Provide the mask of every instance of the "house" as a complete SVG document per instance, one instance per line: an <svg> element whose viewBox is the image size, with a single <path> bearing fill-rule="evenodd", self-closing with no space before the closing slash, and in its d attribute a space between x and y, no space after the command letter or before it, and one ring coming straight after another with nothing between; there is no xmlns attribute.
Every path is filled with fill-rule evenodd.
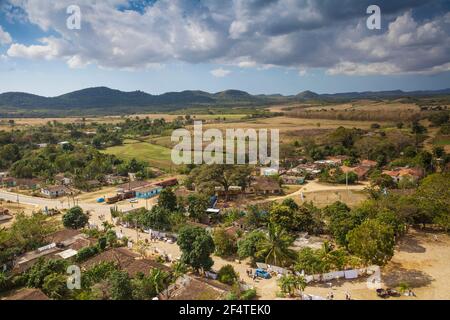
<svg viewBox="0 0 450 320"><path fill-rule="evenodd" d="M71 178L67 177L64 174L60 173L62 174L57 174L54 179L56 183L60 185L64 185L67 186L72 184L73 180Z"/></svg>
<svg viewBox="0 0 450 320"><path fill-rule="evenodd" d="M151 182L145 181L133 181L131 180L128 182L118 186L118 191L123 192L135 191L138 189L151 186L152 184Z"/></svg>
<svg viewBox="0 0 450 320"><path fill-rule="evenodd" d="M101 182L95 179L93 180L86 181L87 186L91 189L93 189L98 188L102 186Z"/></svg>
<svg viewBox="0 0 450 320"><path fill-rule="evenodd" d="M126 248L115 248L103 252L91 258L84 262L81 266L84 269L88 269L102 262L113 262L119 264L123 270L127 272L131 276L133 276L140 272L146 274L147 274L153 269L159 269L165 271L170 272L170 268L164 265L153 260L147 259L140 259L140 256Z"/></svg>
<svg viewBox="0 0 450 320"><path fill-rule="evenodd" d="M341 166L340 169L341 169L343 173L348 173L352 172L356 174L358 176L358 180L362 181L363 180L367 179L368 174L371 169L370 167L361 166L351 167L345 166Z"/></svg>
<svg viewBox="0 0 450 320"><path fill-rule="evenodd" d="M122 176L112 175L110 174L105 176L105 180L107 184L112 185L122 184L126 182L127 180L127 178Z"/></svg>
<svg viewBox="0 0 450 320"><path fill-rule="evenodd" d="M318 166L320 168L334 167L338 165L334 160L319 160L314 162L314 164Z"/></svg>
<svg viewBox="0 0 450 320"><path fill-rule="evenodd" d="M296 167L292 169L287 172L288 175L299 175L303 176L307 175L312 177L316 177L318 175L322 172L321 167L320 165L316 164L301 164Z"/></svg>
<svg viewBox="0 0 450 320"><path fill-rule="evenodd" d="M377 167L378 163L376 161L368 160L362 160L360 164L361 166L366 167L373 168Z"/></svg>
<svg viewBox="0 0 450 320"><path fill-rule="evenodd" d="M160 194L163 188L155 185L151 185L153 186L144 187L136 190L136 198L145 199L153 198L154 197Z"/></svg>
<svg viewBox="0 0 450 320"><path fill-rule="evenodd" d="M381 173L391 177L395 183L398 183L406 179L407 179L412 182L417 183L420 179L424 177L424 173L422 169L418 168L397 168L393 170L386 170Z"/></svg>
<svg viewBox="0 0 450 320"><path fill-rule="evenodd" d="M41 180L37 179L18 179L12 178L7 184L8 187L17 187L21 189L24 189L35 190L39 188L42 182Z"/></svg>
<svg viewBox="0 0 450 320"><path fill-rule="evenodd" d="M61 253L70 249L74 250L78 250L96 243L96 240L90 239L84 234L76 230L68 229L63 229L61 230L49 235L45 239L45 243L49 244L34 251L28 252L16 258L13 272L16 274L23 273L33 266L40 258L49 259L61 259Z"/></svg>
<svg viewBox="0 0 450 320"><path fill-rule="evenodd" d="M157 182L154 184L163 188L165 188L175 186L178 184L178 179L176 178L172 178L159 182Z"/></svg>
<svg viewBox="0 0 450 320"><path fill-rule="evenodd" d="M16 179L11 177L7 177L5 178L1 178L1 184L2 186L7 188L11 188L16 186Z"/></svg>
<svg viewBox="0 0 450 320"><path fill-rule="evenodd" d="M40 289L30 288L25 288L15 291L14 293L10 294L4 298L1 299L3 300L20 301L41 301L50 300Z"/></svg>
<svg viewBox="0 0 450 320"><path fill-rule="evenodd" d="M263 195L280 194L282 193L282 189L280 186L279 182L275 179L268 177L263 177L259 176L261 177L253 177L249 187L247 188L246 193L253 193L259 195Z"/></svg>
<svg viewBox="0 0 450 320"><path fill-rule="evenodd" d="M231 289L230 287L217 281L190 275L185 275L177 280L175 284L171 285L168 289L164 291L159 295L159 299L164 300L223 300L227 294Z"/></svg>
<svg viewBox="0 0 450 320"><path fill-rule="evenodd" d="M216 196L219 197L224 197L228 195L229 198L234 198L241 194L242 194L243 188L240 186L230 186L228 189L228 193L225 192L225 188L222 186L219 186L215 187Z"/></svg>
<svg viewBox="0 0 450 320"><path fill-rule="evenodd" d="M340 155L336 156L331 156L326 158L326 161L328 161L328 163L335 166L339 166L343 164L346 160L350 159L350 157L348 156L343 155Z"/></svg>
<svg viewBox="0 0 450 320"><path fill-rule="evenodd" d="M285 175L280 178L282 178L283 184L292 185L302 185L305 183L305 179L304 177L292 176L287 176Z"/></svg>
<svg viewBox="0 0 450 320"><path fill-rule="evenodd" d="M41 194L47 197L52 198L57 198L62 196L69 195L73 194L72 190L65 186L59 185L60 186L56 185L57 186L52 186L46 187L41 189Z"/></svg>

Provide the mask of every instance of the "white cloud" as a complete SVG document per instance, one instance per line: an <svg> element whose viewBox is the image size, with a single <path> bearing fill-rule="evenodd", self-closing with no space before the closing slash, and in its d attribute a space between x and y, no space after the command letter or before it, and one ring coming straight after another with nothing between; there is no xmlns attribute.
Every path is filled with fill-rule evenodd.
<svg viewBox="0 0 450 320"><path fill-rule="evenodd" d="M401 70L391 64L387 63L370 63L366 64L358 63L346 62L342 62L331 68L327 72L328 74L333 75L343 74L348 75L356 75L360 76L373 75L385 75L397 73Z"/></svg>
<svg viewBox="0 0 450 320"><path fill-rule="evenodd" d="M450 14L435 11L431 19L415 20L411 11L414 7L435 0L404 0L394 1L380 0L379 4L383 9L383 18L390 22L387 29L380 33L368 31L365 25L365 10L371 1L366 0L316 1L268 0L232 0L231 4L212 0L191 1L185 0L159 0L141 12L129 10L118 10L117 6L127 6L128 0L106 0L102 1L78 0L82 13L82 30L66 29L66 9L74 0L8 0L14 5L21 8L26 14L29 21L44 30L51 30L57 35L31 45L13 43L8 50L8 56L35 59L62 59L72 68L78 68L90 64L109 69L139 70L177 61L189 63L211 63L261 69L279 66L298 69L301 76L306 74L302 70L320 68L327 70L329 74L387 74L437 72L445 70L450 62ZM220 68L210 72L215 76L224 77L231 71Z"/></svg>
<svg viewBox="0 0 450 320"><path fill-rule="evenodd" d="M210 72L214 77L217 77L222 78L228 76L231 72L231 71L221 68L217 68L219 69L215 69Z"/></svg>
<svg viewBox="0 0 450 320"><path fill-rule="evenodd" d="M12 57L16 57L30 59L40 59L51 60L55 58L61 57L70 56L74 57L72 52L68 51L68 46L63 42L59 39L51 38L44 38L39 41L43 44L37 45L33 45L27 46L20 44L15 43L11 45L7 52L8 56Z"/></svg>
<svg viewBox="0 0 450 320"><path fill-rule="evenodd" d="M9 33L3 30L2 26L0 26L0 45L10 44L12 41L12 39Z"/></svg>

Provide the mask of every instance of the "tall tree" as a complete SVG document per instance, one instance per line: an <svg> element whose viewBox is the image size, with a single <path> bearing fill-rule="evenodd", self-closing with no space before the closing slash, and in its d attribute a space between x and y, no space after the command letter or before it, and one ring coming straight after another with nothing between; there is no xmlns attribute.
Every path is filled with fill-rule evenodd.
<svg viewBox="0 0 450 320"><path fill-rule="evenodd" d="M186 226L180 230L177 242L182 252L181 262L193 268L197 273L200 269L206 271L210 269L214 263L210 256L215 250L214 242L210 234L205 230L199 227Z"/></svg>
<svg viewBox="0 0 450 320"><path fill-rule="evenodd" d="M158 206L172 212L177 210L177 198L175 194L172 189L173 188L167 188L163 190L162 190L159 196L158 202Z"/></svg>
<svg viewBox="0 0 450 320"><path fill-rule="evenodd" d="M395 240L394 233L391 227L373 219L368 219L359 226L349 232L347 236L348 244L348 248L350 252L363 259L367 263L381 265L385 265L392 257L394 253Z"/></svg>
<svg viewBox="0 0 450 320"><path fill-rule="evenodd" d="M63 217L63 223L64 227L72 229L80 229L84 227L88 222L89 218L83 211L81 207L77 206L68 210L68 211Z"/></svg>

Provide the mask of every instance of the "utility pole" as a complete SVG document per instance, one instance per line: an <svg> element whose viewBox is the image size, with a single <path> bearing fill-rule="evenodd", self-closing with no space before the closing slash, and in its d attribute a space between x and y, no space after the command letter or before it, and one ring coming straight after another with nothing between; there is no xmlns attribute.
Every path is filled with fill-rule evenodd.
<svg viewBox="0 0 450 320"><path fill-rule="evenodd" d="M347 190L348 198L350 198L349 186L348 179L348 170L346 173L346 186Z"/></svg>

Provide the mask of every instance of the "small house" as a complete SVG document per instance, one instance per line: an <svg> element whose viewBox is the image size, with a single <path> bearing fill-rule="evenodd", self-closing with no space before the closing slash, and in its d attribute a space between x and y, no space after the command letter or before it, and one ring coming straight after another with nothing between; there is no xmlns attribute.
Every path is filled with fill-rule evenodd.
<svg viewBox="0 0 450 320"><path fill-rule="evenodd" d="M41 189L41 194L49 198L56 198L61 197L66 195L70 195L73 193L70 189L65 186L60 185L58 186L52 186L46 187Z"/></svg>
<svg viewBox="0 0 450 320"><path fill-rule="evenodd" d="M305 183L305 179L304 177L292 176L282 176L282 177L283 184L290 185L302 185Z"/></svg>
<svg viewBox="0 0 450 320"><path fill-rule="evenodd" d="M66 186L71 185L73 181L72 179L68 177L63 174L57 174L54 179L56 183L60 185L64 185Z"/></svg>
<svg viewBox="0 0 450 320"><path fill-rule="evenodd" d="M342 166L340 167L343 173L348 173L352 172L355 173L360 181L367 179L368 174L371 169L370 167L359 166L353 167Z"/></svg>
<svg viewBox="0 0 450 320"><path fill-rule="evenodd" d="M131 180L128 182L118 186L118 191L123 192L135 191L138 189L151 186L152 184L151 182L145 181L135 181Z"/></svg>
<svg viewBox="0 0 450 320"><path fill-rule="evenodd" d="M162 187L154 185L155 186L151 186L142 188L136 190L136 198L145 199L149 199L154 197L160 194L162 190Z"/></svg>
<svg viewBox="0 0 450 320"><path fill-rule="evenodd" d="M362 160L360 164L361 166L366 167L373 168L377 167L378 163L376 161L368 160Z"/></svg>
<svg viewBox="0 0 450 320"><path fill-rule="evenodd" d="M279 182L277 180L270 177L254 177L246 191L247 193L251 193L259 195L263 195L280 194L282 193L282 189L280 186Z"/></svg>
<svg viewBox="0 0 450 320"><path fill-rule="evenodd" d="M163 188L165 188L175 186L178 184L178 179L176 178L172 178L159 182L157 182L154 184Z"/></svg>
<svg viewBox="0 0 450 320"><path fill-rule="evenodd" d="M106 183L110 185L113 185L122 184L128 179L122 176L112 175L106 175L105 178Z"/></svg>

